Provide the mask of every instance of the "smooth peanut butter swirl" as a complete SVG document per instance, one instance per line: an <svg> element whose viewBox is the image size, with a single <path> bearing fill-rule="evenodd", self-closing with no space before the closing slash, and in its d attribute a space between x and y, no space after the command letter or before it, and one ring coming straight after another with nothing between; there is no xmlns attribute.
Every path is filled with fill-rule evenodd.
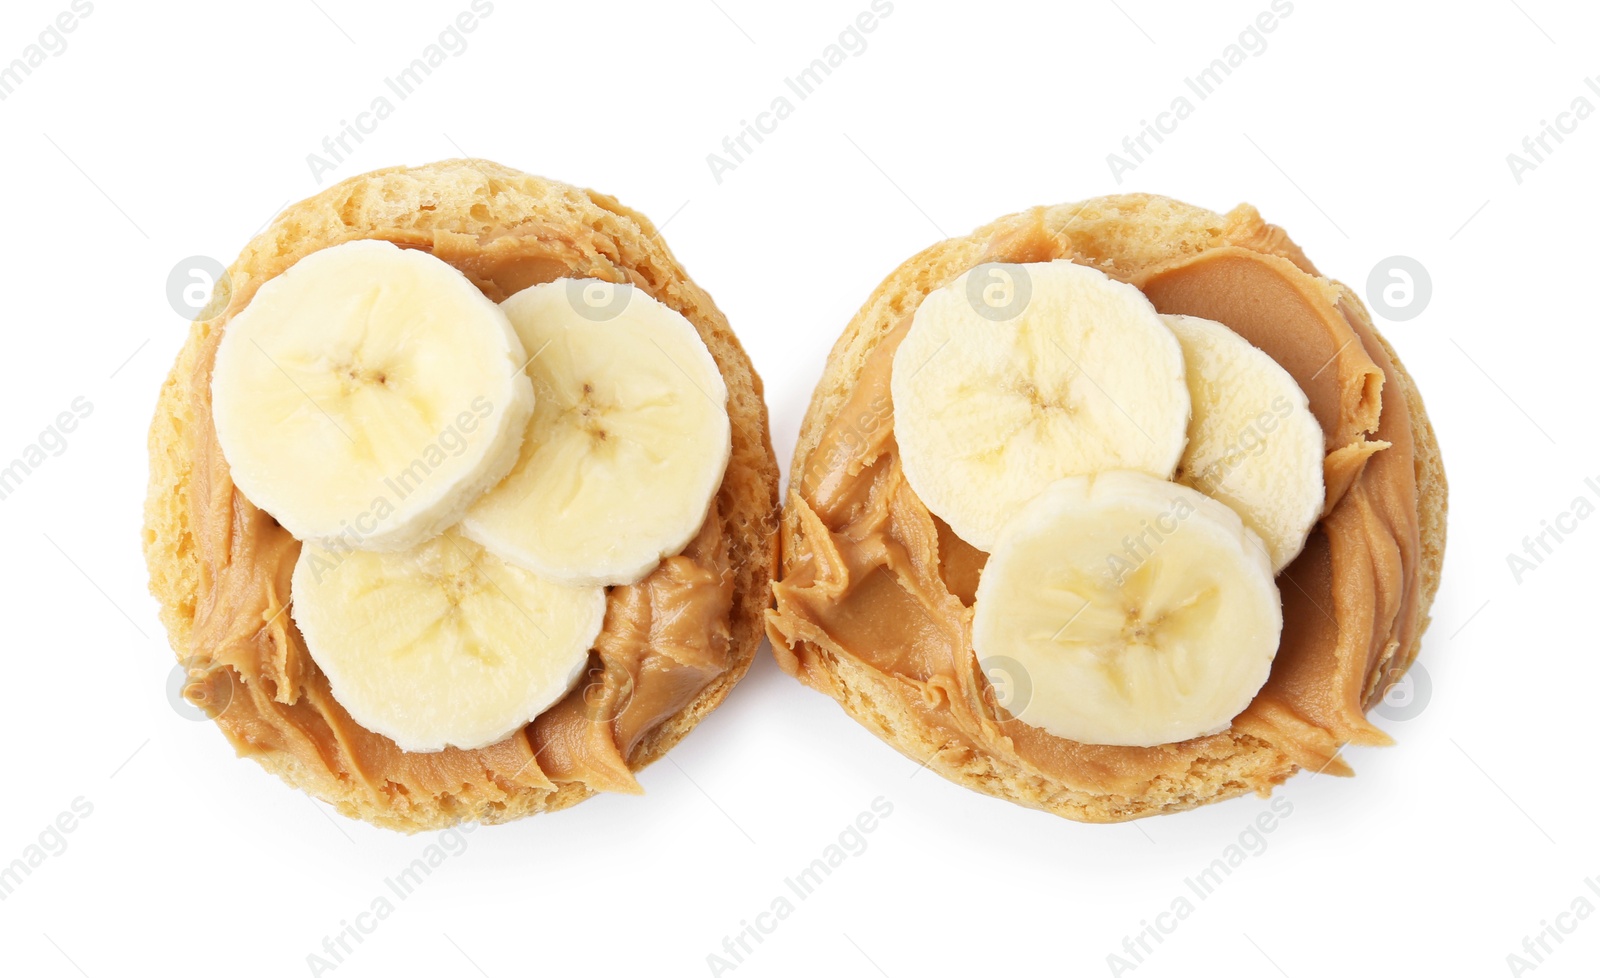
<svg viewBox="0 0 1600 978"><path fill-rule="evenodd" d="M504 741L482 749L413 754L355 723L332 695L286 609L300 543L235 488L210 421L210 379L220 329L214 329L194 360L189 390L197 426L189 504L200 577L190 645L207 664L209 691L190 690L190 696L228 705L216 720L242 755L268 755L307 776L330 775L381 810L405 810L409 798L460 816L482 817L521 792L553 792L574 781L597 791L640 792L629 763L642 739L734 666L729 627L736 580L717 500L692 543L637 584L609 589L603 630L596 641L587 675L567 697ZM447 231L391 231L383 236L401 246L424 249L456 267L496 303L525 287L565 276L623 277L626 270L593 267L596 242L575 242L569 230L530 224L489 240ZM234 295L230 312L237 313L250 296ZM650 283L632 275L633 285L651 293Z"/></svg>
<svg viewBox="0 0 1600 978"><path fill-rule="evenodd" d="M1037 262L1065 258L1089 264L1144 291L1159 311L1220 320L1273 357L1305 390L1325 435L1327 506L1304 551L1278 578L1286 622L1270 679L1229 732L1151 748L1088 745L1061 739L1004 714L971 649L972 598L987 555L960 540L926 508L903 477L895 441L890 383L894 351L908 330L917 295L896 309L897 317L862 362L852 388L792 477L784 538L786 576L774 586L776 607L767 620L778 659L785 670L838 697L847 694L838 678L840 661L882 677L897 709L872 708L883 729L896 729L896 712L933 731L952 755L986 754L998 764L1076 791L1125 800L1123 811L1136 812L1153 785L1182 778L1244 741L1264 741L1304 768L1348 774L1337 753L1343 745L1389 743L1364 712L1408 664L1396 652L1414 649L1420 625L1418 504L1410 415L1386 349L1344 287L1321 278L1281 231L1254 220L1215 242L1148 267L1130 268L1105 253L1079 251L1069 229L1049 229L1042 220L1005 224L965 255L982 261ZM922 295L979 262L963 260L961 268L939 267L943 281L917 282Z"/></svg>

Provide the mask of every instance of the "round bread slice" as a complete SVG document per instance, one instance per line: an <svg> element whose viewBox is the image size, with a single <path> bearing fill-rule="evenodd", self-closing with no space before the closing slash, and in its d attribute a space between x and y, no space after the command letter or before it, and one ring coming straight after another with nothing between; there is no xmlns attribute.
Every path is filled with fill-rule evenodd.
<svg viewBox="0 0 1600 978"><path fill-rule="evenodd" d="M959 785L1082 822L1115 822L1180 810L1252 792L1263 795L1304 767L1348 774L1332 742L1322 763L1241 730L1152 750L1165 752L1164 771L1129 790L1087 790L957 735L949 713L953 699L983 715L1000 742L1039 735L995 707L1003 698L986 667L972 659L969 630L957 638L918 619L914 626L966 649L967 667L981 677L982 702L962 700L959 684L916 683L830 648L828 631L784 619L785 598L817 602L857 568L845 563L832 566L807 551L806 534L828 534L831 528L801 499L796 486L810 485L813 457L824 465L840 443L825 438L837 419L856 444L890 441L875 425L888 411L876 405L853 421L863 403L851 400L875 350L905 324L926 295L983 262L1042 261L1068 256L1123 282L1214 248L1243 248L1286 261L1312 277L1320 274L1282 230L1264 222L1254 208L1244 204L1224 215L1159 196L1138 194L1113 196L1023 211L921 251L888 275L849 323L831 352L799 432L784 515L776 610L768 613L768 630L779 665L811 686L835 698L850 716L911 759ZM1394 370L1410 420L1415 472L1418 545L1415 564L1416 630L1407 646L1387 648L1361 699L1368 710L1414 661L1439 582L1445 540L1446 484L1439 448L1416 387L1388 343L1372 331ZM834 485L838 523L891 503ZM909 602L896 605L892 615L875 617L872 634L887 645L886 631L922 614ZM1344 288L1340 299L1348 319L1370 329L1370 318L1354 292ZM1385 734L1368 726L1366 743L1387 742ZM897 648L898 662L917 664L914 653ZM946 529L930 519L923 529L937 528L942 551ZM976 570L965 568L967 589L976 583ZM864 589L882 595L882 576ZM869 477L883 477L882 465L873 462ZM895 557L897 569L918 561ZM807 595L794 599L791 581ZM927 574L913 565L904 574ZM945 593L945 606L959 599Z"/></svg>
<svg viewBox="0 0 1600 978"><path fill-rule="evenodd" d="M241 754L350 816L404 831L439 829L466 819L494 823L571 806L602 790L639 792L633 773L660 757L721 702L753 661L777 556L778 472L760 380L724 316L683 270L648 219L607 196L470 158L381 170L348 179L281 212L228 269L224 312L194 325L160 394L149 436L150 475L143 540L150 582L172 645L188 672L185 696L205 709ZM309 253L351 240L376 238L427 250L456 267L496 303L531 285L569 276L630 283L683 315L701 335L727 385L732 454L706 524L683 558L669 558L654 576L608 594L607 620L625 623L596 644L644 666L631 676L598 651L590 682L506 741L480 750L411 755L352 721L331 694L288 614L289 578L300 544L234 488L216 445L207 390L217 339L259 287ZM688 614L638 630L625 627L669 598ZM543 737L536 727L562 709L572 725Z"/></svg>

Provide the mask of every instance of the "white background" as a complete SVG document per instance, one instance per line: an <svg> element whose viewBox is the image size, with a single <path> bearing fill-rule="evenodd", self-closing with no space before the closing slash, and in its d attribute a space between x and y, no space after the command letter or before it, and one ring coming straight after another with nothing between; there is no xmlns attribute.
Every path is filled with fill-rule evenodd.
<svg viewBox="0 0 1600 978"><path fill-rule="evenodd" d="M1573 904L1600 869L1589 746L1600 661L1592 628L1600 519L1587 520L1518 584L1506 557L1600 482L1595 423L1595 180L1600 120L1586 119L1518 183L1505 158L1580 95L1599 66L1594 7L1551 0L1472 0L1458 5L1297 0L1267 42L1203 102L1183 85L1268 8L1267 0L937 4L900 0L853 56L719 184L705 161L868 6L866 0L527 5L498 0L481 28L322 183L378 167L470 154L606 191L655 218L683 263L726 311L766 381L775 443L784 462L829 345L880 277L922 246L1026 206L1130 189L1160 192L1221 210L1246 200L1291 232L1324 271L1358 287L1386 256L1413 256L1431 273L1432 302L1409 322L1378 321L1422 386L1451 481L1448 560L1420 659L1433 689L1411 720L1378 719L1399 745L1347 752L1357 778L1299 775L1278 792L1293 812L1208 900L1184 887L1269 805L1253 797L1130 825L1082 826L965 791L922 771L777 669L765 650L723 707L642 778L646 797L601 797L564 813L477 832L332 973L343 975L712 974L706 957L784 893L797 905L733 975L1112 974L1106 957L1184 894L1195 908L1134 975L1509 974L1507 955ZM0 865L17 857L77 798L94 810L0 906L0 973L38 975L309 975L308 959L431 842L350 822L235 756L212 725L179 717L163 691L173 660L147 588L139 544L148 416L187 326L165 298L168 271L191 254L230 259L282 205L320 189L305 160L467 6L467 2L97 3L88 17L0 106L6 215L0 248L8 313L0 404L0 464L18 455L79 395L94 412L0 507L6 622ZM810 899L796 901L783 884L880 796L894 810ZM1105 156L1182 94L1195 112L1119 186ZM67 0L9 0L0 11L0 65L21 54ZM1561 918L1576 928L1534 974L1591 975L1600 959L1600 919Z"/></svg>

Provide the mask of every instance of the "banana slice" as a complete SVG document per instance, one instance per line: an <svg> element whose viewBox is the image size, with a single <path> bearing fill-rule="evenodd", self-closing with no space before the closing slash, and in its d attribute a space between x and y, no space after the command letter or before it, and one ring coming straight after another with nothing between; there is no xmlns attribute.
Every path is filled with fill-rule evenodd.
<svg viewBox="0 0 1600 978"><path fill-rule="evenodd" d="M1224 731L1267 680L1282 628L1281 601L1265 551L1232 509L1189 488L1136 472L1116 471L1056 481L1016 515L986 564L976 592L971 640L981 666L1004 662L1013 688L1030 691L1023 701L1006 704L1016 719L1080 743L1148 747Z"/></svg>
<svg viewBox="0 0 1600 978"><path fill-rule="evenodd" d="M665 557L681 551L702 525L726 468L732 447L725 381L699 334L683 316L631 286L575 278L533 286L508 298L502 305L531 357L526 369L536 391L536 405L514 470L468 512L462 532L504 559L566 584L620 585L638 582Z"/></svg>
<svg viewBox="0 0 1600 978"><path fill-rule="evenodd" d="M1183 450L1190 405L1181 349L1148 300L1136 289L1069 260L1045 263L980 265L924 299L894 357L891 380L895 433L905 477L923 502L965 541L986 552L994 546L1007 519L1051 482L1067 476L1124 468L1169 478Z"/></svg>
<svg viewBox="0 0 1600 978"><path fill-rule="evenodd" d="M403 550L444 530L512 467L533 402L532 387L520 369L525 355L504 313L454 268L428 254L366 239L315 252L265 284L227 327L217 350L211 392L216 435L238 488L297 537L374 550Z"/></svg>
<svg viewBox="0 0 1600 978"><path fill-rule="evenodd" d="M1229 505L1265 544L1276 573L1297 556L1324 506L1323 431L1310 409L1308 398L1291 375L1267 355L1221 323L1199 317L1163 315L1182 346L1193 413L1188 428L1188 443L1174 479Z"/></svg>
<svg viewBox="0 0 1600 978"><path fill-rule="evenodd" d="M359 725L390 738L404 751L430 752L449 747L473 749L501 741L563 697L582 674L604 618L606 599L603 587L569 588L503 562L451 529L413 549L393 554L304 545L292 577L292 613L314 661L328 677L333 695Z"/></svg>

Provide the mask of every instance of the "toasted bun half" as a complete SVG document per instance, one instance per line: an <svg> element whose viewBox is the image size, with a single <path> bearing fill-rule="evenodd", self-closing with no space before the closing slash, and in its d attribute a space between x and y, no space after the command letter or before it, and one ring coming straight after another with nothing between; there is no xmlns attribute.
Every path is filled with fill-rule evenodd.
<svg viewBox="0 0 1600 978"><path fill-rule="evenodd" d="M682 314L697 329L726 381L733 450L715 505L733 581L726 668L678 711L655 724L633 746L625 762L635 772L659 758L719 704L748 669L759 641L777 552L776 525L779 474L771 444L762 384L723 314L678 263L648 219L607 196L481 160L451 160L414 168L392 168L352 177L286 209L248 245L227 272L231 293L219 315L194 325L160 394L149 436L150 474L143 539L152 590L177 657L205 665L216 650L196 646L197 618L214 612L216 568L207 565L206 541L224 540L235 557L249 549L256 512L236 491L217 493L217 480L228 478L203 447L210 441L209 361L217 335L263 283L314 251L355 239L380 238L430 250L468 275L494 302L539 281L589 276L631 283ZM286 614L254 635L254 643L273 647L258 657L261 670L230 668L234 702L215 719L241 754L351 816L408 832L443 827L468 819L494 823L571 806L596 793L586 782L520 775L490 748L462 756L425 754L451 773L430 778L426 788L386 780L353 761L367 732L328 734L327 715L339 711ZM533 260L494 265L504 238L540 242ZM380 745L391 766L403 763ZM260 735L298 726L281 737ZM285 655L300 665L282 668Z"/></svg>
<svg viewBox="0 0 1600 978"><path fill-rule="evenodd" d="M1218 247L1242 247L1287 260L1312 277L1319 272L1281 229L1264 223L1255 209L1245 204L1224 215L1160 196L1135 194L1039 208L1004 217L967 235L937 243L903 262L876 288L835 343L800 430L790 473L805 473L827 430L843 409L875 348L919 306L925 296L993 256L993 244L1030 235L1064 242L1071 258L1123 281L1137 280L1141 272ZM1301 768L1287 753L1261 738L1238 732L1211 738L1206 752L1172 774L1157 776L1133 794L1098 793L1056 780L990 751L952 744L950 732L926 721L925 714L908 708L903 681L850 657L799 639L804 648L790 652L773 619L769 630L779 662L809 685L836 698L850 716L905 755L955 783L1023 805L1087 822L1112 822L1182 810L1248 793L1265 794ZM1446 531L1446 481L1437 441L1416 386L1387 342L1378 338L1396 373L1410 417L1414 450L1420 547L1414 582L1420 609L1414 642L1394 651L1387 675L1398 678L1414 660L1439 581ZM779 582L794 574L804 559L791 544L797 532L792 475ZM1371 319L1354 293L1346 294L1358 316ZM1328 769L1342 771L1342 761Z"/></svg>

